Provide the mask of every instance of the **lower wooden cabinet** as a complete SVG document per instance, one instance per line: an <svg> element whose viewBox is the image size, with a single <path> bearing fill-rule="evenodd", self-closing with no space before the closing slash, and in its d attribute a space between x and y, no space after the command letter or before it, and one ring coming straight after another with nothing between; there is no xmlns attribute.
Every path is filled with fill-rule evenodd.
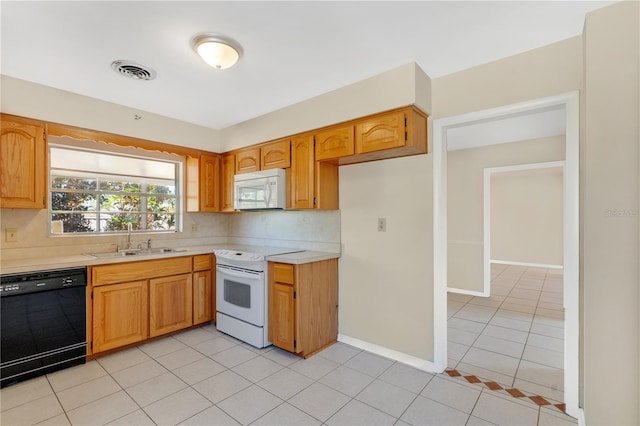
<svg viewBox="0 0 640 426"><path fill-rule="evenodd" d="M269 278L268 330L270 341L276 346L306 358L337 341L338 323L338 259L321 261L297 265L270 262L268 270Z"/></svg>
<svg viewBox="0 0 640 426"><path fill-rule="evenodd" d="M212 311L215 310L215 305L212 305L213 301L212 288L212 274L211 270L194 272L193 277L193 325L204 323L210 321L212 318Z"/></svg>
<svg viewBox="0 0 640 426"><path fill-rule="evenodd" d="M102 265L90 267L90 304L88 310L87 340L91 342L89 355L106 351L186 328L192 325L205 323L215 318L215 274L215 257L210 254Z"/></svg>
<svg viewBox="0 0 640 426"><path fill-rule="evenodd" d="M297 328L295 325L296 314L295 303L295 289L293 284L275 282L270 286L269 303L269 340L276 346L291 352L298 352L296 342L297 338L296 334Z"/></svg>
<svg viewBox="0 0 640 426"><path fill-rule="evenodd" d="M98 286L93 289L92 330L93 334L92 349L94 353L104 351L148 339L148 281L144 280L112 285Z"/></svg>
<svg viewBox="0 0 640 426"><path fill-rule="evenodd" d="M193 291L191 274L184 274L175 276L151 279L149 283L149 296L150 324L149 331L150 337L154 337L191 326L193 324L192 309L192 299Z"/></svg>

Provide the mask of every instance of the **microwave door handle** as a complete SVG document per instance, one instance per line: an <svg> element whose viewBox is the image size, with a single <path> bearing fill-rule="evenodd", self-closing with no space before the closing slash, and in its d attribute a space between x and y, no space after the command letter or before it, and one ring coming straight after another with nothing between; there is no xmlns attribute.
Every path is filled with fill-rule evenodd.
<svg viewBox="0 0 640 426"><path fill-rule="evenodd" d="M271 202L272 191L271 190L270 179L267 179L265 185L266 183L266 206L264 207L269 207Z"/></svg>

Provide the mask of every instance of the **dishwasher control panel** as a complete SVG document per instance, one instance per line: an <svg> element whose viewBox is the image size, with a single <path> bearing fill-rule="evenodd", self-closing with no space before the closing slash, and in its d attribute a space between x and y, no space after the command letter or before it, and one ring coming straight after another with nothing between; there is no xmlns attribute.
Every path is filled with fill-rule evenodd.
<svg viewBox="0 0 640 426"><path fill-rule="evenodd" d="M76 269L53 270L28 273L5 275L0 276L0 296L7 296L53 290L70 287L87 286L86 272L86 268L74 268Z"/></svg>

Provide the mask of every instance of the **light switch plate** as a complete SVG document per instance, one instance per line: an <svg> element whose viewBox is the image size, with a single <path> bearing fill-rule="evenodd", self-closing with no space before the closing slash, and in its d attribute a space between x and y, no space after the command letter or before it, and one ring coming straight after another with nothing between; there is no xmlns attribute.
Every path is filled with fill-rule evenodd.
<svg viewBox="0 0 640 426"><path fill-rule="evenodd" d="M378 226L377 228L379 232L386 232L386 218L378 218Z"/></svg>

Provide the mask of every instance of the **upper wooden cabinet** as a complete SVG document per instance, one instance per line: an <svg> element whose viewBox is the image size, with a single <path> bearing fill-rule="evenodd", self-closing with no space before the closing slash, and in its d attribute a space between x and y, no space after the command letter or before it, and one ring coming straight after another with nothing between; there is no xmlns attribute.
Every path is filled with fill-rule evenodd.
<svg viewBox="0 0 640 426"><path fill-rule="evenodd" d="M353 155L354 153L354 127L352 123L348 125L334 126L314 133L315 145L315 156L317 161L332 159Z"/></svg>
<svg viewBox="0 0 640 426"><path fill-rule="evenodd" d="M44 124L40 122L1 114L0 119L1 132L0 143L0 208L21 208L42 209L46 208L47 158Z"/></svg>
<svg viewBox="0 0 640 426"><path fill-rule="evenodd" d="M283 139L235 151L235 174L246 173L275 168L287 168L291 166L290 139Z"/></svg>
<svg viewBox="0 0 640 426"><path fill-rule="evenodd" d="M289 139L284 139L265 144L260 147L260 166L261 170L265 170L275 168L287 168L291 166L291 144Z"/></svg>
<svg viewBox="0 0 640 426"><path fill-rule="evenodd" d="M290 172L287 177L287 182L289 186L289 208L296 209L309 209L314 208L315 188L315 170L314 165L315 161L313 135L294 137L291 142L291 167Z"/></svg>
<svg viewBox="0 0 640 426"><path fill-rule="evenodd" d="M235 154L226 154L222 156L221 165L221 202L220 211L225 212L234 212L234 184L235 162Z"/></svg>
<svg viewBox="0 0 640 426"><path fill-rule="evenodd" d="M355 156L342 157L338 160L341 165L427 153L427 115L412 106L370 116L356 121L355 126Z"/></svg>
<svg viewBox="0 0 640 426"><path fill-rule="evenodd" d="M356 126L355 147L356 154L358 154L400 147L405 145L405 123L406 121L404 112L395 112L381 116L377 116L367 120L359 122Z"/></svg>
<svg viewBox="0 0 640 426"><path fill-rule="evenodd" d="M200 202L200 211L205 212L214 212L219 211L220 207L220 156L212 154L203 154L200 158L200 193L201 197Z"/></svg>
<svg viewBox="0 0 640 426"><path fill-rule="evenodd" d="M258 147L249 148L240 150L235 153L235 173L243 173L254 172L260 170L260 148Z"/></svg>
<svg viewBox="0 0 640 426"><path fill-rule="evenodd" d="M293 209L338 209L338 165L336 161L315 162L314 139L312 133L292 138L291 147L292 161L287 180L289 198L287 207Z"/></svg>

